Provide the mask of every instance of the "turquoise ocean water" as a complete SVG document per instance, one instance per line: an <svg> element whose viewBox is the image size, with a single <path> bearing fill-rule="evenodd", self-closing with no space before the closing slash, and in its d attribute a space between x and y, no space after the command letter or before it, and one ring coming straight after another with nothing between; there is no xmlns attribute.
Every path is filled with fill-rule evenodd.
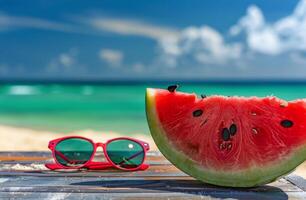
<svg viewBox="0 0 306 200"><path fill-rule="evenodd" d="M0 124L10 125L31 128L41 130L45 130L65 132L89 129L100 131L113 131L125 134L141 133L145 134L149 133L146 121L145 114L144 96L146 87L151 87L166 88L168 84L117 84L113 85L109 84L71 84L32 84L28 85L24 84L2 84L0 87ZM217 94L226 95L260 96L273 95L289 100L300 98L306 98L306 83L284 84L271 83L264 84L246 83L237 83L233 84L225 83L190 83L181 85L180 91L183 91L209 95Z"/></svg>

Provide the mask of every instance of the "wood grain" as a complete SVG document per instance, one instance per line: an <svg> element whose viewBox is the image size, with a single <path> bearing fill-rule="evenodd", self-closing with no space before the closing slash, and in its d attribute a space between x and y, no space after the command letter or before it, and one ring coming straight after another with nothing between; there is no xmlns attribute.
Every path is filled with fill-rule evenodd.
<svg viewBox="0 0 306 200"><path fill-rule="evenodd" d="M242 200L243 199L258 199L263 200L274 199L306 199L306 182L302 177L292 174L267 185L251 188L231 188L219 187L203 183L194 179L183 173L176 168L170 163L158 152L150 152L146 161L151 165L147 171L125 172L117 170L87 171L50 171L44 168L44 162L51 162L51 156L49 152L0 152L0 199L102 199L225 199L230 198ZM102 155L98 155L97 160L102 159Z"/></svg>

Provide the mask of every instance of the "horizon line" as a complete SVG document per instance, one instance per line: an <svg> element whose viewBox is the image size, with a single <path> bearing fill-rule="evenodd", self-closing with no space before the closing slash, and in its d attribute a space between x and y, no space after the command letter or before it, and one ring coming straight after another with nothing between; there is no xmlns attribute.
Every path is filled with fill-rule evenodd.
<svg viewBox="0 0 306 200"><path fill-rule="evenodd" d="M243 83L250 84L269 84L267 83L274 84L301 84L306 83L306 79L270 79L272 78L250 79L251 78L245 79L242 78L238 79L212 78L208 79L176 79L178 78L168 79L53 79L0 79L0 84L112 84L116 85L125 84L163 84L167 83L178 84L182 83L187 84L201 84L199 83L222 84L226 83L237 84Z"/></svg>

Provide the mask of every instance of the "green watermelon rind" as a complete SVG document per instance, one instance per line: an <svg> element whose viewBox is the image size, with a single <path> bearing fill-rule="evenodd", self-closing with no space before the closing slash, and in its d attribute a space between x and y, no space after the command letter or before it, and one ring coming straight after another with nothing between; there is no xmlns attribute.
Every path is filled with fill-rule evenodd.
<svg viewBox="0 0 306 200"><path fill-rule="evenodd" d="M155 89L148 88L146 92L146 114L151 134L155 143L158 147L161 153L172 163L178 168L187 174L201 181L215 185L233 187L252 187L272 182L281 176L288 174L306 159L306 145L301 145L292 150L291 153L274 162L260 166L257 166L254 162L254 167L251 168L228 172L224 171L209 169L205 168L184 154L184 152L180 152L167 138L165 131L159 121L155 105Z"/></svg>

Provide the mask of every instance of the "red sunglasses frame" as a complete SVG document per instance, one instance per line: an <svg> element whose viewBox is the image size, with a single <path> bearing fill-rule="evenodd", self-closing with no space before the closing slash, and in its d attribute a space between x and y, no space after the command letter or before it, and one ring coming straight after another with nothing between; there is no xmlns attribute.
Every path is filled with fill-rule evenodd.
<svg viewBox="0 0 306 200"><path fill-rule="evenodd" d="M96 143L92 140L91 139L80 136L68 136L49 141L49 143L48 147L52 152L53 159L55 160L55 163L46 163L45 166L49 169L53 170L62 169L79 169L83 168L92 169L99 169L116 168L122 170L127 171L146 170L149 166L149 165L144 163L144 162L146 158L146 153L150 148L149 149L149 144L143 141L127 137L120 137L109 140L105 143ZM79 166L73 167L71 167L65 166L58 162L56 158L56 153L60 152L56 152L55 148L58 143L64 140L68 139L72 139L73 138L77 138L86 140L90 142L93 146L93 151L91 156L89 160L85 163ZM140 144L143 149L144 154L144 158L142 162L138 167L134 168L124 168L117 165L113 162L112 162L107 153L106 149L107 145L113 141L118 140L123 140L121 139L128 140L138 143L139 144ZM102 147L104 155L107 161L108 162L96 162L92 161L96 153L96 151L98 147Z"/></svg>

